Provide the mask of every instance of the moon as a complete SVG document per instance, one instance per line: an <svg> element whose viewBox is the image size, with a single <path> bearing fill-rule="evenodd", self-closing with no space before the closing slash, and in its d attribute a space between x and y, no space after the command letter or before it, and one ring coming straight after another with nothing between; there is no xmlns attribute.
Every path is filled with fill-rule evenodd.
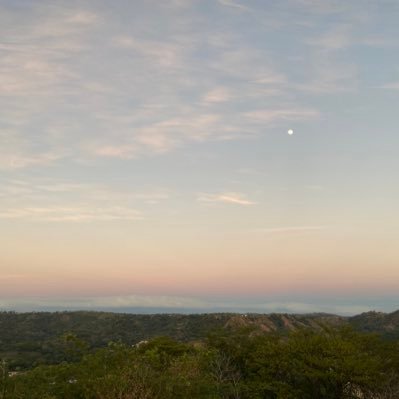
<svg viewBox="0 0 399 399"><path fill-rule="evenodd" d="M293 129L289 129L287 133L289 134L287 135L293 135L294 132Z"/></svg>

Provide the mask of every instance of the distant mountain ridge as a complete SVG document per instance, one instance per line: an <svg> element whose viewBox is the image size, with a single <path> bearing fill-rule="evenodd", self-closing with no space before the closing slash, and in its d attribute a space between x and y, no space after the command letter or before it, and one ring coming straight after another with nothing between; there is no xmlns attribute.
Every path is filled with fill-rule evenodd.
<svg viewBox="0 0 399 399"><path fill-rule="evenodd" d="M119 341L132 345L140 341L159 336L167 336L182 341L196 341L205 338L212 330L221 328L230 329L249 328L261 333L286 332L297 330L302 328L321 329L326 326L352 326L356 331L377 333L389 338L399 338L399 311L391 313L369 312L350 317L319 313L311 314L246 314L224 313L194 314L189 315L179 314L131 314L104 312L75 311L73 312L32 312L28 313L0 312L0 359L8 359L14 367L27 368L44 363L58 363L64 360L65 344L62 336L72 333L77 339L86 342L90 350L105 346L111 341Z"/></svg>
<svg viewBox="0 0 399 399"><path fill-rule="evenodd" d="M358 331L376 333L381 334L387 337L395 338L399 337L399 310L398 310L391 313L387 313L372 311L353 316L349 318L349 322L351 326Z"/></svg>

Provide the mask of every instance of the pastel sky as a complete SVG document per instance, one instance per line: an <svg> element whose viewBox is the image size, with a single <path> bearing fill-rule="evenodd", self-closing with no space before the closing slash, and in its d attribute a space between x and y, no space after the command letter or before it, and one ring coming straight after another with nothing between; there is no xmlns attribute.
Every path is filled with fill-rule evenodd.
<svg viewBox="0 0 399 399"><path fill-rule="evenodd" d="M399 307L399 152L399 2L392 0L371 1L261 0L63 0L0 0L0 309L37 310L50 308L177 309L184 311L232 310L355 313L370 309L390 311Z"/></svg>

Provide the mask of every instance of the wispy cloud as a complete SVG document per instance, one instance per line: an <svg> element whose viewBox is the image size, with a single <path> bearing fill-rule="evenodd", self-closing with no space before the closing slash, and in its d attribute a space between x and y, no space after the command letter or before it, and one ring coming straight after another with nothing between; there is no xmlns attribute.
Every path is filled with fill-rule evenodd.
<svg viewBox="0 0 399 399"><path fill-rule="evenodd" d="M258 121L264 123L268 123L280 121L298 121L309 120L314 119L320 116L319 111L312 109L299 109L291 108L293 109L286 108L288 109L260 109L244 113L244 116L254 121Z"/></svg>
<svg viewBox="0 0 399 399"><path fill-rule="evenodd" d="M351 27L348 25L340 25L342 26L335 27L331 30L317 37L313 37L307 40L307 43L314 46L320 47L321 50L326 52L340 50L350 46L355 43L351 36Z"/></svg>
<svg viewBox="0 0 399 399"><path fill-rule="evenodd" d="M107 144L103 145L93 144L91 150L93 155L107 157L113 157L125 159L137 158L150 154L162 154L179 148L190 142L198 142L233 139L239 135L240 131L239 127L225 121L221 115L204 111L182 110L183 114L178 115L166 118L158 122L152 122L135 130L135 134L130 137L124 138L125 143L118 145Z"/></svg>
<svg viewBox="0 0 399 399"><path fill-rule="evenodd" d="M307 11L313 14L334 14L348 12L351 5L345 2L324 2L316 0L291 0L291 3L301 8L306 7Z"/></svg>
<svg viewBox="0 0 399 399"><path fill-rule="evenodd" d="M273 227L259 228L252 230L253 232L258 233L270 234L289 233L299 233L304 232L321 231L329 229L329 226L321 225L319 226L293 226Z"/></svg>
<svg viewBox="0 0 399 399"><path fill-rule="evenodd" d="M240 10L245 11L249 11L250 9L250 8L238 2L231 0L217 0L219 4L224 5L222 6L231 7Z"/></svg>
<svg viewBox="0 0 399 399"><path fill-rule="evenodd" d="M14 204L13 210L16 211L15 204L18 203L21 209L32 208L32 203L35 209L62 209L73 208L78 210L81 204L91 204L92 207L98 209L109 208L111 203L114 209L127 209L129 203L134 203L135 205L152 204L164 201L170 198L170 191L162 187L155 187L146 189L136 190L127 187L123 189L104 184L100 184L77 182L55 180L51 179L11 180L0 180L0 205L3 209L10 204ZM67 197L69 201L68 207L62 203ZM31 204L27 207L26 204Z"/></svg>
<svg viewBox="0 0 399 399"><path fill-rule="evenodd" d="M167 237L174 245L165 244L162 228L140 238L143 245L139 252L124 248L129 259L142 255L143 263L155 263L156 254L147 253L144 247L158 245L168 258L182 242L187 243L187 256L197 259L189 239L201 216L213 218L217 210L230 213L226 224L219 223L220 231L236 230L260 215L258 236L245 233L241 244L250 250L254 237L258 242L274 234L289 235L324 235L325 226L318 226L325 211L339 222L358 224L361 211L370 214L370 220L382 226L395 193L386 170L395 170L396 160L386 148L394 148L395 115L391 90L398 90L397 75L397 6L390 2L370 9L361 2L305 0L260 1L226 0L203 2L197 0L127 1L114 2L50 0L26 1L19 7L14 0L2 0L0 4L0 197L1 238L18 240L18 232L35 241L36 227L49 240L53 228L68 240L80 240L69 235L74 228L61 223L93 223L84 230L95 233L96 221L112 223L110 257L118 258L122 268L126 258L114 256L122 228L132 233L157 226L180 225ZM365 172L352 188L349 183L358 173L350 154L359 154L369 147L370 155L373 168L361 165ZM378 182L377 196L390 195L385 207L372 206L366 195L368 179ZM10 271L21 263L22 253L5 253L0 260ZM297 130L309 133L288 138L287 128L298 125ZM47 270L52 265L36 258L32 264ZM377 100L365 94L380 84ZM369 256L361 251L348 258L361 260ZM391 252L385 255L387 266L396 259ZM375 120L382 122L379 134L375 133ZM361 237L353 234L355 249ZM61 224L46 228L41 222ZM310 256L323 258L324 250ZM215 212L197 212L204 207ZM281 256L277 251L263 256ZM58 256L65 256L60 245ZM218 255L224 258L222 246Z"/></svg>
<svg viewBox="0 0 399 399"><path fill-rule="evenodd" d="M228 88L224 87L216 87L205 94L203 101L206 103L222 103L231 100L233 96L231 92Z"/></svg>
<svg viewBox="0 0 399 399"><path fill-rule="evenodd" d="M1 153L0 168L9 170L43 166L57 162L94 161L98 158L133 160L150 155L163 154L197 142L242 139L259 133L259 126L250 123L260 118L258 110L266 98L285 96L290 86L289 80L268 52L256 46L248 46L229 28L211 27L206 41L192 26L193 15L190 5L181 9L185 13L167 35L147 35L138 21L126 29L116 29L111 18L107 18L89 2L86 8L48 7L39 4L34 7L35 13L18 29L5 22L0 30L3 39L0 43L0 115L8 133L6 137L0 136ZM290 119L312 118L301 110L286 111L279 109L265 119L275 122ZM248 6L229 0L221 0L218 5L241 11L248 10ZM26 17L11 7L5 11L12 20ZM177 9L168 7L161 10L173 14ZM149 21L158 26L156 15ZM199 57L204 52L209 55Z"/></svg>
<svg viewBox="0 0 399 399"><path fill-rule="evenodd" d="M104 184L43 179L0 179L0 219L17 220L35 222L66 222L123 221L143 220L145 211L150 205L152 210L154 206L168 200L171 195L171 191L161 187L150 187L138 190L127 187L123 188Z"/></svg>
<svg viewBox="0 0 399 399"><path fill-rule="evenodd" d="M108 310L125 311L141 309L147 313L161 313L173 311L184 313L225 312L252 313L288 313L295 314L318 313L327 313L343 315L354 315L374 309L377 307L359 303L329 303L325 300L318 300L317 303L297 300L265 300L241 301L225 299L178 296L125 295L120 296L65 297L37 298L0 298L0 309L23 311L54 309L65 310Z"/></svg>
<svg viewBox="0 0 399 399"><path fill-rule="evenodd" d="M15 273L13 274L0 274L0 281L17 280L25 279L31 277L31 276L27 274Z"/></svg>
<svg viewBox="0 0 399 399"><path fill-rule="evenodd" d="M4 149L0 151L0 170L13 170L20 169L28 167L49 165L55 161L61 159L63 156L62 152L58 153L45 153L39 154L19 153L15 153L10 148L8 153Z"/></svg>
<svg viewBox="0 0 399 399"><path fill-rule="evenodd" d="M395 90L399 90L399 81L397 82L392 82L376 87L380 89Z"/></svg>
<svg viewBox="0 0 399 399"><path fill-rule="evenodd" d="M362 38L361 43L362 45L367 46L379 48L383 48L398 47L399 45L399 40L395 37L390 37L382 36L377 34L372 36Z"/></svg>
<svg viewBox="0 0 399 399"><path fill-rule="evenodd" d="M109 221L124 220L129 221L142 219L141 213L134 209L118 207L99 208L95 208L80 206L82 207L57 207L37 208L33 207L19 208L11 208L0 211L0 219L23 219L38 222L82 222L105 221Z"/></svg>
<svg viewBox="0 0 399 399"><path fill-rule="evenodd" d="M161 67L172 68L182 67L182 58L186 49L177 43L163 41L139 40L130 36L118 36L113 39L113 43L115 46L123 49L132 50L145 57L148 57L150 62L157 62Z"/></svg>
<svg viewBox="0 0 399 399"><path fill-rule="evenodd" d="M231 204L247 206L254 205L257 203L246 198L246 196L240 193L228 192L223 193L215 194L210 194L204 193L199 195L197 199L198 201L208 203L224 203Z"/></svg>
<svg viewBox="0 0 399 399"><path fill-rule="evenodd" d="M345 63L337 60L331 56L328 56L317 53L312 55L313 61L309 67L308 76L304 83L297 83L292 86L300 92L309 93L316 95L328 95L353 91L355 90L358 83L358 70L356 65L352 63Z"/></svg>
<svg viewBox="0 0 399 399"><path fill-rule="evenodd" d="M24 310L50 308L69 309L103 309L140 307L147 308L179 308L183 309L188 308L205 308L210 305L204 300L197 298L173 296L159 296L137 295L126 295L124 296L81 297L69 298L44 298L12 299L0 299L0 308L5 309L22 309Z"/></svg>
<svg viewBox="0 0 399 399"><path fill-rule="evenodd" d="M0 136L0 168L12 170L80 160L95 162L104 158L129 160L176 151L199 142L241 139L262 134L260 123L283 123L288 120L311 120L321 115L318 106L307 109L297 104L310 104L308 96L324 96L354 90L358 81L358 66L354 56L336 56L343 50L367 42L362 30L352 23L359 7L341 2L325 3L312 0L288 0L282 8L269 3L248 6L244 1L220 0L209 6L217 11L225 11L226 18L217 24L209 20L203 32L199 22L208 20L206 13L195 6L196 2L175 0L142 8L142 12L152 16L146 19L131 6L126 5L125 12L133 22L128 24L119 14L119 6L112 14L90 1L83 6L72 6L62 3L39 2L25 10L3 5L0 32L0 116L8 137ZM299 31L292 43L286 43L281 31L299 26L309 26L305 31ZM267 35L271 27L264 21L275 21L273 29L282 46L275 46L273 40L252 40ZM370 46L375 36L377 45L390 38L371 31L367 34ZM241 29L240 18L249 16L254 19L250 29ZM324 17L335 13L341 17L338 24L325 24ZM311 21L296 16L298 10L312 12ZM173 22L166 27L158 22L166 18ZM396 83L384 87L396 90Z"/></svg>

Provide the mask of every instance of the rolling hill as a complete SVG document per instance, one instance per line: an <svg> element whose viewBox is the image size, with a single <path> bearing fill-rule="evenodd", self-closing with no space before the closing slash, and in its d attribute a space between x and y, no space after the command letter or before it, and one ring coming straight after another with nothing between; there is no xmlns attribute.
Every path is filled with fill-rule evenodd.
<svg viewBox="0 0 399 399"><path fill-rule="evenodd" d="M42 364L60 363L66 358L70 344L66 338L73 336L77 342L84 342L86 347L90 350L106 346L110 341L122 342L133 345L140 341L159 336L167 336L182 341L195 341L203 339L213 330L222 328L233 329L247 328L260 333L282 333L303 328L321 329L327 326L341 326L348 325L361 332L374 332L388 338L399 338L399 311L391 313L369 312L350 317L325 314L308 314L304 315L286 314L246 314L216 313L187 315L177 314L162 314L144 315L102 312L75 311L77 312L32 312L28 313L0 312L0 358L8 360L13 369L23 369Z"/></svg>

